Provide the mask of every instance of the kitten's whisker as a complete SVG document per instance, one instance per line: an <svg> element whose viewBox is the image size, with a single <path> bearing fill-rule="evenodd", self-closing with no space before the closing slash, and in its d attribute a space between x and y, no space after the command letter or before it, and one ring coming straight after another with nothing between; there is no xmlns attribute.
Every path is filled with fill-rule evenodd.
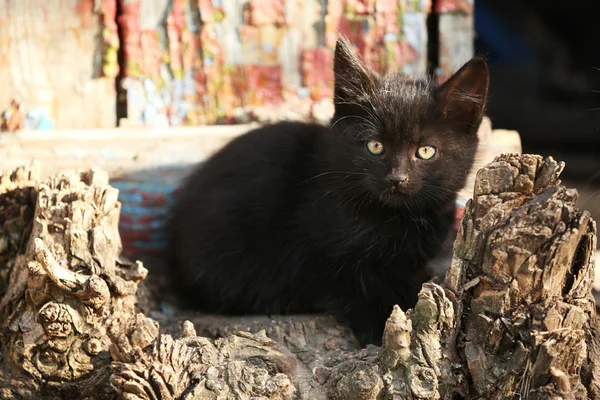
<svg viewBox="0 0 600 400"><path fill-rule="evenodd" d="M332 195L333 198L339 197L342 199L338 202L338 206L340 206L349 203L359 194L363 193L368 194L367 190L361 186L346 184L347 185L338 184L342 182L338 182L337 181L338 185L332 186L329 190L325 192L320 196L318 198L315 203L320 200L327 196Z"/></svg>
<svg viewBox="0 0 600 400"><path fill-rule="evenodd" d="M340 122L346 119L347 119L351 118L360 120L364 122L365 123L357 126L365 126L376 132L380 131L380 128L379 128L373 124L373 122L363 117L355 115L348 115L333 121L335 122L331 125L331 129L332 129ZM357 127L355 126L348 126L345 130L344 129L338 137L338 139L344 135L347 131L349 129L354 129Z"/></svg>
<svg viewBox="0 0 600 400"><path fill-rule="evenodd" d="M346 115L348 116L343 116L343 117L336 120L331 126L331 128L333 128L340 122L344 120L349 118L353 118L355 116L351 115Z"/></svg>
<svg viewBox="0 0 600 400"><path fill-rule="evenodd" d="M599 177L600 177L600 170L599 170L593 174L588 180L587 182L589 186L589 183L595 179Z"/></svg>
<svg viewBox="0 0 600 400"><path fill-rule="evenodd" d="M593 198L597 197L596 196L600 197L600 189L591 193L591 194L585 197L587 198L583 201L586 202L586 203Z"/></svg>
<svg viewBox="0 0 600 400"><path fill-rule="evenodd" d="M363 176L368 176L368 174L362 172L348 171L328 171L314 176L304 181L303 181L296 185L299 186L318 178L329 175L342 174L347 174L346 178L352 176L352 175Z"/></svg>

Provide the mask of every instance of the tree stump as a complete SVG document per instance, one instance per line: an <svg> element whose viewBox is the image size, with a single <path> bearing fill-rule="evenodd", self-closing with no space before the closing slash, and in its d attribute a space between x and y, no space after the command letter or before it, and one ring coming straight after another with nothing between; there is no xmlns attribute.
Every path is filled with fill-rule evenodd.
<svg viewBox="0 0 600 400"><path fill-rule="evenodd" d="M361 400L404 399L595 399L600 398L600 381L598 331L592 290L597 227L587 212L575 208L576 191L563 187L558 178L565 164L533 155L503 155L478 171L473 199L469 201L454 245L452 264L445 277L424 285L415 308L404 312L395 306L386 324L382 347L360 348L348 328L325 316L245 317L232 318L192 314L169 316L152 306L144 292L145 267L120 258L121 244L117 228L120 208L117 191L108 184L107 174L99 170L67 171L42 182L37 181L34 168L21 168L0 177L0 398L14 399L338 399Z"/></svg>

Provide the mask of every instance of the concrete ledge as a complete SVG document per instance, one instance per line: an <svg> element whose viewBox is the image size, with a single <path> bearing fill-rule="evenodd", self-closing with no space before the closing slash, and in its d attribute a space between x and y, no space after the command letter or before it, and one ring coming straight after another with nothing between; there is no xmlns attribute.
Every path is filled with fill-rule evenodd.
<svg viewBox="0 0 600 400"><path fill-rule="evenodd" d="M43 177L51 175L65 169L99 167L108 171L112 177L123 173L169 165L183 165L197 162L206 158L230 140L257 126L256 123L246 125L212 126L159 129L146 129L128 128L56 131L22 131L15 133L0 133L0 169L9 169L28 164L34 159L41 163Z"/></svg>

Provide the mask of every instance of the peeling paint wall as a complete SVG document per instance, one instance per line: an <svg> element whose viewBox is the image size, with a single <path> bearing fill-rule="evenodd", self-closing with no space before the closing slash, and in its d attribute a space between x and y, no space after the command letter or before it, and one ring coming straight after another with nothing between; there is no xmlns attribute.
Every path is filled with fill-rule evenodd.
<svg viewBox="0 0 600 400"><path fill-rule="evenodd" d="M14 121L21 128L45 130L56 128L70 129L91 127L106 128L115 127L115 82L113 77L104 75L102 71L104 47L101 20L102 7L111 1L77 0L45 1L38 0L0 0L0 111L5 111L0 119ZM20 113L19 118L15 118L16 113Z"/></svg>
<svg viewBox="0 0 600 400"><path fill-rule="evenodd" d="M474 53L474 23L473 18L474 0L438 0L437 6L435 11L439 14L439 64L436 74L439 82L444 81L463 64L473 57Z"/></svg>
<svg viewBox="0 0 600 400"><path fill-rule="evenodd" d="M426 19L431 7L429 0L345 0L335 1L313 0L201 0L194 2L183 0L160 1L144 0L121 0L123 14L118 22L123 26L126 69L123 84L127 91L128 113L127 124L159 127L172 125L230 123L288 118L310 118L324 121L331 115L332 77L332 56L338 29L351 39L366 62L378 71L400 70L410 74L421 74L426 72L427 38Z"/></svg>
<svg viewBox="0 0 600 400"><path fill-rule="evenodd" d="M431 11L431 0L21 0L0 0L0 112L1 129L68 129L107 128L117 125L117 84L125 96L127 118L119 121L119 125L158 127L298 119L327 120L332 114L333 51L339 31L349 37L364 60L377 71L401 71L412 76L426 73L428 48L427 17ZM442 81L473 54L473 0L438 0L434 11L440 14L439 23L440 40L438 78Z"/></svg>

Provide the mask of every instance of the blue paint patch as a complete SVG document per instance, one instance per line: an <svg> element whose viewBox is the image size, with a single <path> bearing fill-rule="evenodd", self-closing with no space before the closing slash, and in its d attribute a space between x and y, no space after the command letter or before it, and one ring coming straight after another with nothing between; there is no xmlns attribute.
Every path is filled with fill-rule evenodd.
<svg viewBox="0 0 600 400"><path fill-rule="evenodd" d="M118 186L120 185L113 184L112 186L120 190L119 196L119 200L123 203L141 203L143 199L142 194L140 193L129 193L123 190Z"/></svg>
<svg viewBox="0 0 600 400"><path fill-rule="evenodd" d="M100 153L103 158L113 158L115 157L115 153L114 151L106 150L102 150Z"/></svg>
<svg viewBox="0 0 600 400"><path fill-rule="evenodd" d="M297 94L300 99L305 99L309 98L311 92L310 88L306 87L299 87L297 90Z"/></svg>
<svg viewBox="0 0 600 400"><path fill-rule="evenodd" d="M262 47L264 52L269 53L274 51L275 49L275 48L274 44L270 43L264 43Z"/></svg>
<svg viewBox="0 0 600 400"><path fill-rule="evenodd" d="M389 33L385 33L383 38L384 42L397 42L398 40L398 34L393 32L387 32Z"/></svg>
<svg viewBox="0 0 600 400"><path fill-rule="evenodd" d="M134 259L139 259L147 263L149 268L152 268L152 254L162 254L168 243L165 228L169 209L175 201L174 193L181 182L196 166L187 165L168 165L153 169L137 171L111 179L111 185L120 191L121 213L120 228L123 244L124 256Z"/></svg>
<svg viewBox="0 0 600 400"><path fill-rule="evenodd" d="M25 116L23 124L25 129L36 130L50 130L54 129L54 122L51 118L48 110L44 108L39 107L31 110Z"/></svg>
<svg viewBox="0 0 600 400"><path fill-rule="evenodd" d="M166 316L171 317L177 315L177 309L168 303L164 302L161 302L158 307L162 313Z"/></svg>
<svg viewBox="0 0 600 400"><path fill-rule="evenodd" d="M194 14L196 10L191 10L193 9L189 6L191 2L184 2L184 7L185 13L184 13L186 21L186 26L190 31L192 33L198 33L199 29L195 21L195 16Z"/></svg>

